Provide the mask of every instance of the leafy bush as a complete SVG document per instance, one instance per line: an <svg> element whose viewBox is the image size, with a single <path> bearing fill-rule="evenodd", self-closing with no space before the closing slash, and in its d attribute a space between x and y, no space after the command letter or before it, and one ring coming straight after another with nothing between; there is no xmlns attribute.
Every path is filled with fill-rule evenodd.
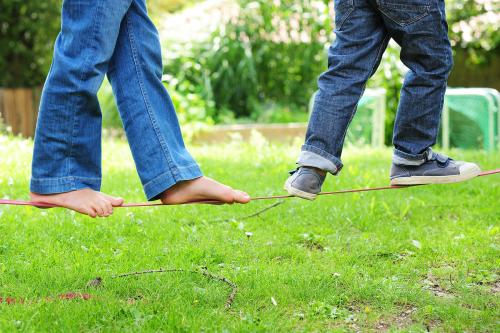
<svg viewBox="0 0 500 333"><path fill-rule="evenodd" d="M168 59L165 71L182 82L191 82L189 93L199 94L205 100L214 104L216 109L210 110L211 117L217 122L233 122L236 118L264 122L306 121L309 101L317 86L316 82L318 75L327 68L326 50L332 37L332 25L333 9L330 1L303 1L291 0L275 2L260 0L256 1L240 0L240 13L213 33L209 41L190 44L190 52L184 52ZM387 128L392 127L402 81L402 67L398 66L398 47L392 43L379 70L369 84L372 87L383 87L387 90L389 114L387 118ZM186 93L178 85L175 89L182 94ZM390 143L390 132L386 139Z"/></svg>
<svg viewBox="0 0 500 333"><path fill-rule="evenodd" d="M0 87L32 87L41 85L44 81L50 64L54 41L60 26L59 20L61 0L32 1L18 0L2 0L0 15Z"/></svg>
<svg viewBox="0 0 500 333"><path fill-rule="evenodd" d="M306 111L309 99L316 88L316 78L327 66L325 50L331 39L333 10L331 1L295 0L268 1L263 0L239 0L240 9L238 14L226 22L220 22L220 28L214 32L208 40L188 43L182 52L169 57L164 71L184 82L188 81L192 84L189 93L199 94L207 103L213 102L215 108L209 112L216 122L230 122L237 118L251 119L261 121L287 121L301 118L276 116L287 106L292 115L296 109ZM497 55L499 35L497 31L500 20L494 20L497 4L492 0L451 0L447 2L451 41L454 47L467 49L472 62L478 63L491 56ZM384 87L387 92L386 143L390 143L392 129L405 69L399 60L399 48L395 43L391 43L376 74L368 83L368 87ZM479 18L487 18L480 22Z"/></svg>
<svg viewBox="0 0 500 333"><path fill-rule="evenodd" d="M269 122L306 120L308 102L316 87L317 76L327 68L326 50L332 38L332 26L333 8L331 0L237 0L239 10L227 20L217 22L219 27L204 40L189 41L183 45L166 45L169 52L165 68L168 89L177 108L181 123L195 123L232 122L238 119ZM0 17L0 87L41 86L49 68L53 45L60 23L59 17L61 0L37 1L3 0ZM471 64L486 63L490 57L497 56L500 42L498 0L449 0L447 4L451 38L454 48L466 50ZM398 47L391 46L385 55L379 70L369 83L369 87L383 87L388 91L387 142L390 143L390 133L397 105L404 70L398 61ZM105 85L99 94L103 109L105 126L116 127L121 126L110 87ZM201 0L152 0L148 2L151 14L158 22L165 11L176 11ZM228 6L229 1L220 1L222 6ZM233 12L225 7L221 11Z"/></svg>
<svg viewBox="0 0 500 333"><path fill-rule="evenodd" d="M495 0L451 0L447 2L448 18L450 29L450 37L452 44L455 49L461 49L466 51L470 65L474 65L486 63L493 57L498 57L500 49L500 35L498 32L500 29L500 3Z"/></svg>
<svg viewBox="0 0 500 333"><path fill-rule="evenodd" d="M234 117L256 117L255 111L261 109L261 104L276 101L281 104L307 111L307 102L315 88L316 77L324 69L326 62L323 56L328 33L325 28L330 22L327 1L286 1L276 2L243 0L239 15L213 33L210 40L203 43L191 44L191 52L169 60L165 68L166 72L178 78L181 82L185 80L192 82L204 99L213 102L217 111L213 115L216 122L227 118L227 109L234 113Z"/></svg>

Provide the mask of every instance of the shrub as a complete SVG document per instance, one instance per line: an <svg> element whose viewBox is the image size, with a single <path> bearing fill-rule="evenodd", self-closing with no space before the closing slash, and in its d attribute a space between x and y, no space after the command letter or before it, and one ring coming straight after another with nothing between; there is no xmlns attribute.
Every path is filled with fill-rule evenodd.
<svg viewBox="0 0 500 333"><path fill-rule="evenodd" d="M43 83L50 64L54 41L60 26L59 17L61 0L30 1L22 0L2 0L0 15L0 87L35 87Z"/></svg>
<svg viewBox="0 0 500 333"><path fill-rule="evenodd" d="M500 49L500 35L498 32L500 29L500 5L498 1L492 0L451 0L447 2L448 20L450 28L450 37L452 45L455 49L460 49L466 51L469 65L476 65L486 63L493 57L498 57Z"/></svg>
<svg viewBox="0 0 500 333"><path fill-rule="evenodd" d="M268 1L264 0L239 0L240 10L236 16L220 23L220 27L205 41L192 40L182 52L168 58L165 71L178 78L180 82L188 81L193 84L190 93L199 94L206 102L213 102L215 109L209 111L216 122L233 121L237 117L265 121L296 119L296 117L275 117L285 105L291 110L306 110L310 97L316 88L316 77L327 68L326 50L332 37L332 24L333 10L331 1L297 0ZM471 63L477 64L497 55L499 42L497 4L492 0L451 0L447 2L452 44L455 48L463 48L467 50ZM391 43L376 74L368 83L368 87L384 87L387 92L386 143L390 145L392 129L405 69L399 61L399 46Z"/></svg>
<svg viewBox="0 0 500 333"><path fill-rule="evenodd" d="M187 80L199 88L197 92L206 100L213 101L217 111L213 114L216 121L227 119L227 110L231 110L235 117L255 117L255 111L261 109L261 104L274 101L307 111L307 102L315 88L316 77L326 65L323 55L329 32L324 28L330 24L327 1L291 1L271 2L262 0L258 1L248 1L242 0L240 13L214 32L208 41L191 44L191 52L181 54L176 58L170 58L165 68L166 72L179 78L180 81Z"/></svg>

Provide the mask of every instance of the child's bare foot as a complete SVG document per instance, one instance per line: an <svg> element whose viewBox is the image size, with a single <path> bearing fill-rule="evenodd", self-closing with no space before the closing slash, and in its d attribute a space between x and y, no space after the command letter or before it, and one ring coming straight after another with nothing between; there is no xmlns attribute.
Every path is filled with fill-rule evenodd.
<svg viewBox="0 0 500 333"><path fill-rule="evenodd" d="M199 201L218 201L231 204L234 203L247 203L251 200L247 193L233 189L225 185L219 183L207 177L201 177L193 180L184 181L177 184L163 193L160 198L163 204L178 204Z"/></svg>
<svg viewBox="0 0 500 333"><path fill-rule="evenodd" d="M110 216L113 212L113 207L120 206L123 204L123 199L112 197L102 193L87 188L83 189L59 194L43 195L34 193L30 193L32 202L51 204L67 208L89 216L93 218L98 217L96 216L105 217Z"/></svg>

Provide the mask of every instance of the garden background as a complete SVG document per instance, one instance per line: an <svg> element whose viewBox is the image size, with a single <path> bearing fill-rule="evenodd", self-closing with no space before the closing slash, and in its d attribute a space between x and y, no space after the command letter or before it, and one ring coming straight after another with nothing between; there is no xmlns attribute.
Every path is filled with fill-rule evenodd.
<svg viewBox="0 0 500 333"><path fill-rule="evenodd" d="M498 332L500 279L500 180L495 174L464 183L322 197L313 202L297 199L226 206L195 205L151 208L118 208L110 218L94 220L64 209L41 210L30 207L0 206L0 331L47 332L271 332ZM304 137L272 142L255 131L247 139L237 136L207 145L193 140L200 131L223 124L250 123L264 124L305 122L318 75L326 68L326 50L332 38L332 1L292 0L149 0L150 13L158 27L162 43L164 62L164 81L174 101L190 151L207 175L254 195L283 195L282 185L294 163ZM0 0L0 92L13 88L19 96L28 96L33 110L50 64L54 40L59 27L60 0ZM451 0L446 2L455 63L449 86L500 88L499 3L493 0ZM339 177L327 177L324 191L387 185L391 160L391 131L404 69L398 59L398 47L392 43L369 87L386 89L385 146L351 145L343 152L345 167ZM145 200L108 83L99 92L105 130L103 141L103 191L134 203ZM13 134L12 126L0 121L0 199L27 199L33 139ZM499 149L475 149L444 149L453 158L477 162L485 171L500 167ZM117 278L117 274L162 268L174 271Z"/></svg>
<svg viewBox="0 0 500 333"><path fill-rule="evenodd" d="M307 121L309 100L316 89L317 76L326 69L326 51L333 37L333 1L321 0L278 0L274 1L226 0L199 1L195 0L149 0L150 13L159 29L163 48L165 83L173 98L182 124L190 124L185 131L198 129L203 125L249 122L265 123ZM2 0L0 39L0 87L40 87L43 83L51 61L53 43L59 28L60 0L38 1L22 1ZM450 33L454 53L455 67L449 82L452 87L488 87L500 89L500 63L499 4L493 0L452 0L446 2ZM387 100L385 141L389 146L399 92L406 69L399 60L399 51L396 43L391 43L378 71L370 81L368 87L386 88ZM110 86L105 83L100 92L105 127L121 128Z"/></svg>

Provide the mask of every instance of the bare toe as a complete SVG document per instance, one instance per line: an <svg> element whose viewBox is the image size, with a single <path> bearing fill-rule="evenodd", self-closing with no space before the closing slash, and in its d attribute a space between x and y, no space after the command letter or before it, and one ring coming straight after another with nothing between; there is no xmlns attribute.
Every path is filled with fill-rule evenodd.
<svg viewBox="0 0 500 333"><path fill-rule="evenodd" d="M235 192L234 190L228 187L227 188L219 194L219 196L218 200L219 200L228 204L231 204L235 202L235 196L236 198Z"/></svg>
<svg viewBox="0 0 500 333"><path fill-rule="evenodd" d="M104 194L103 196L110 202L112 206L117 207L123 205L124 201L124 199L119 197L114 197L107 195Z"/></svg>
<svg viewBox="0 0 500 333"><path fill-rule="evenodd" d="M96 218L98 214L95 208L90 207L84 210L80 211L79 212L87 215L92 218Z"/></svg>
<svg viewBox="0 0 500 333"><path fill-rule="evenodd" d="M249 195L245 192L237 190L234 190L234 200L235 202L245 204L251 201L251 199Z"/></svg>
<svg viewBox="0 0 500 333"><path fill-rule="evenodd" d="M113 211L113 208L112 203L105 199L103 202L105 209L105 215L106 217L112 215Z"/></svg>
<svg viewBox="0 0 500 333"><path fill-rule="evenodd" d="M93 207L99 217L104 217L106 214L106 209L105 205L101 202L97 201L92 204Z"/></svg>

